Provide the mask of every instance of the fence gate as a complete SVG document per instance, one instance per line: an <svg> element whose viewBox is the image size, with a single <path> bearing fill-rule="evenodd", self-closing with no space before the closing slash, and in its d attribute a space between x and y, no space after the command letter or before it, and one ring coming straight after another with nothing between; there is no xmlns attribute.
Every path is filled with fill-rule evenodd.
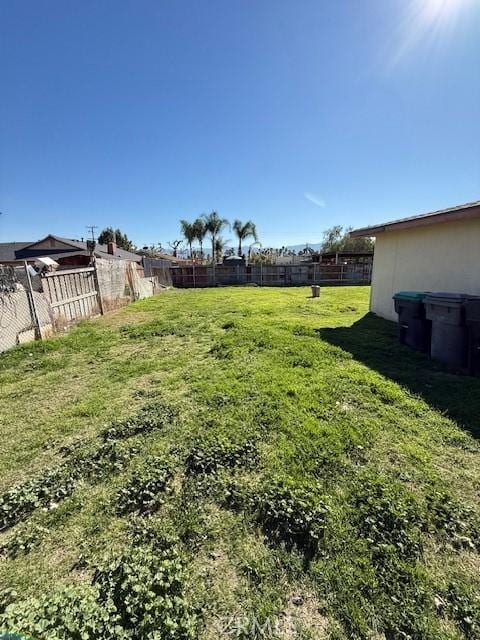
<svg viewBox="0 0 480 640"><path fill-rule="evenodd" d="M43 290L45 295L49 298L56 323L63 322L69 323L78 319L91 317L100 313L99 300L96 282L95 267L86 267L46 273L42 276Z"/></svg>

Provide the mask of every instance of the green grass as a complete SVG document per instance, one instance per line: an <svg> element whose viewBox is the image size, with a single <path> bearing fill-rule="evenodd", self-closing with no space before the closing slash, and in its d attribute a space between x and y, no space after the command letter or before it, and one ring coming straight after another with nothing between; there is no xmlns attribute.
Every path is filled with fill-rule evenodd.
<svg viewBox="0 0 480 640"><path fill-rule="evenodd" d="M480 380L458 376L398 344L394 325L368 314L368 287L322 288L321 299L311 299L307 288L243 288L171 291L74 328L68 335L20 347L0 356L1 411L0 482L0 626L42 639L139 638L289 638L454 640L479 638L480 464Z"/></svg>

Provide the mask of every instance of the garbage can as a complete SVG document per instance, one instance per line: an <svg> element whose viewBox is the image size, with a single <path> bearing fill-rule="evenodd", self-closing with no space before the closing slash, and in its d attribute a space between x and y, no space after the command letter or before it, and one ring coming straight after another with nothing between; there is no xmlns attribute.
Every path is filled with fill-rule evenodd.
<svg viewBox="0 0 480 640"><path fill-rule="evenodd" d="M311 287L311 291L312 297L320 297L320 286L318 285L312 285Z"/></svg>
<svg viewBox="0 0 480 640"><path fill-rule="evenodd" d="M399 326L399 339L401 343L409 346L414 349L429 353L430 349L431 326L431 322L426 318L425 309L423 301L428 292L402 291L397 293L393 296L395 309L399 317L398 328Z"/></svg>
<svg viewBox="0 0 480 640"><path fill-rule="evenodd" d="M469 296L464 293L451 293L439 292L429 294L424 300L427 319L432 320L431 349L431 356L453 367L464 371L468 371L468 331L465 321L465 301Z"/></svg>
<svg viewBox="0 0 480 640"><path fill-rule="evenodd" d="M475 297L471 296L465 302L465 319L468 330L469 337L468 346L468 364L469 374L480 377L480 297Z"/></svg>

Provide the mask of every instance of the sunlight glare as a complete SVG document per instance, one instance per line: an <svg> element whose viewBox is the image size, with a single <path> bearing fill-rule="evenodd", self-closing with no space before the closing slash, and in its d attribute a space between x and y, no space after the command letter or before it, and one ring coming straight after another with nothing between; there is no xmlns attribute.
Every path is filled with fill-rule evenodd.
<svg viewBox="0 0 480 640"><path fill-rule="evenodd" d="M407 5L406 14L404 20L400 26L400 43L394 56L392 63L394 65L413 49L422 44L426 44L432 47L438 45L445 36L444 32L453 30L457 16L472 0L411 0Z"/></svg>

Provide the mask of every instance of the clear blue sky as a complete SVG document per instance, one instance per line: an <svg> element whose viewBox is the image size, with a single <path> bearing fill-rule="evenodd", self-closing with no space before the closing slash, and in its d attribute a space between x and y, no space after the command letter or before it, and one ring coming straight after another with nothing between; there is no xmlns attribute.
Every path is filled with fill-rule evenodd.
<svg viewBox="0 0 480 640"><path fill-rule="evenodd" d="M85 236L85 224L120 226L139 245L178 238L178 221L215 208L225 217L255 220L264 245L319 241L324 229L334 224L359 226L480 198L480 0L85 0L2 0L0 7L0 211L0 240L35 240L50 232L73 237Z"/></svg>

